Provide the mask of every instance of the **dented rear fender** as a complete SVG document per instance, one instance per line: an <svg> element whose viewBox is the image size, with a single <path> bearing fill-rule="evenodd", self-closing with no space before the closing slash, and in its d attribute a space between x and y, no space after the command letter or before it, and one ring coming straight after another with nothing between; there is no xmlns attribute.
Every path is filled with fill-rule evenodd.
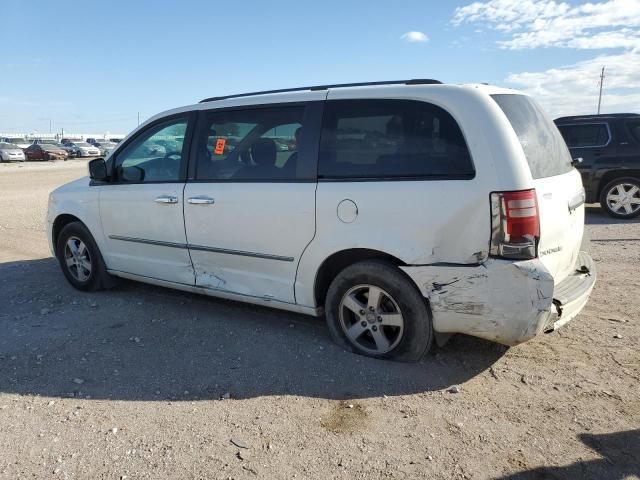
<svg viewBox="0 0 640 480"><path fill-rule="evenodd" d="M432 312L434 331L441 333L462 333L509 345L515 345L528 340L541 333L556 311L553 305L554 280L552 276L538 259L516 262L490 258L478 265L443 266L439 265L401 267L414 281L425 298L429 301Z"/></svg>

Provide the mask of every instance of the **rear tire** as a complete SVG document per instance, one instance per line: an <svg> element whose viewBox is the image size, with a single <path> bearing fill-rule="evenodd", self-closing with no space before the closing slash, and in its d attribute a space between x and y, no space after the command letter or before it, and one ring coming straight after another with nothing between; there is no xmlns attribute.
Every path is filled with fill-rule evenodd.
<svg viewBox="0 0 640 480"><path fill-rule="evenodd" d="M605 212L614 218L625 219L630 219L640 215L640 179L632 177L620 177L607 184L602 190L600 196L600 203Z"/></svg>
<svg viewBox="0 0 640 480"><path fill-rule="evenodd" d="M433 339L432 322L427 303L411 280L393 264L377 260L370 260L354 264L341 271L332 282L328 290L325 304L327 325L334 341L344 348L359 354L377 358L393 359L397 361L412 362L418 361L430 349Z"/></svg>
<svg viewBox="0 0 640 480"><path fill-rule="evenodd" d="M96 291L115 286L115 278L108 274L100 251L93 237L85 225L79 222L72 222L65 226L60 233L57 240L56 253L59 263L66 278L73 287L82 291Z"/></svg>

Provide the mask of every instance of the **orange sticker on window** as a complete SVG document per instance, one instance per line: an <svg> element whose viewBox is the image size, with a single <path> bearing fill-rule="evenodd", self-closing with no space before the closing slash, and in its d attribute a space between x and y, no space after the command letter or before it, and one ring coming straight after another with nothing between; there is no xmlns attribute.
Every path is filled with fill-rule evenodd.
<svg viewBox="0 0 640 480"><path fill-rule="evenodd" d="M217 155L222 155L224 152L226 141L226 139L222 138L218 139L217 140L215 146L214 153Z"/></svg>

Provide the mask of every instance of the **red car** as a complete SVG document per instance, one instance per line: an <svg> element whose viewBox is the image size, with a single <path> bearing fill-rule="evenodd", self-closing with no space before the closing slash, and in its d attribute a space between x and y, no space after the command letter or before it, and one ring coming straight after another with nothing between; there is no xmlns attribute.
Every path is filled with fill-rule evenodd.
<svg viewBox="0 0 640 480"><path fill-rule="evenodd" d="M68 156L68 153L55 145L47 144L33 144L24 150L27 160L43 160L47 161L54 160L67 160Z"/></svg>

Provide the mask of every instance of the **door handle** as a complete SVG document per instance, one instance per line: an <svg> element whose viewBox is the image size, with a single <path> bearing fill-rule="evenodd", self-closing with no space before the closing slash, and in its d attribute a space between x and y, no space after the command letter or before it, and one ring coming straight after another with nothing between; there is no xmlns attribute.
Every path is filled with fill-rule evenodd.
<svg viewBox="0 0 640 480"><path fill-rule="evenodd" d="M215 202L216 201L212 198L207 196L194 196L196 197L191 197L187 199L188 203L193 204L199 205L214 204Z"/></svg>
<svg viewBox="0 0 640 480"><path fill-rule="evenodd" d="M178 203L178 198L177 196L169 195L164 195L156 198L155 197L155 202L157 203L174 204Z"/></svg>

